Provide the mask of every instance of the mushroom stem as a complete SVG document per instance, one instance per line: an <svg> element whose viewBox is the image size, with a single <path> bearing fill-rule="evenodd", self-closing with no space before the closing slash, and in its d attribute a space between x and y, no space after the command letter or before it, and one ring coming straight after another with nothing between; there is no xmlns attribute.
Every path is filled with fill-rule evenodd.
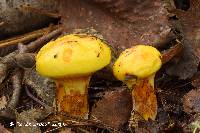
<svg viewBox="0 0 200 133"><path fill-rule="evenodd" d="M89 110L88 107L88 87L90 79L91 76L84 76L80 77L74 77L58 79L54 80L56 81L57 89L56 99L57 103L57 109L60 113L60 111L66 112L73 116L78 116L87 119Z"/></svg>
<svg viewBox="0 0 200 133"><path fill-rule="evenodd" d="M157 113L157 101L156 96L154 92L154 80L155 74L152 74L152 75L146 78L138 79L140 78L129 80L126 83L129 89L131 89L132 93L133 107L135 111L136 111L146 120L150 119L155 120Z"/></svg>

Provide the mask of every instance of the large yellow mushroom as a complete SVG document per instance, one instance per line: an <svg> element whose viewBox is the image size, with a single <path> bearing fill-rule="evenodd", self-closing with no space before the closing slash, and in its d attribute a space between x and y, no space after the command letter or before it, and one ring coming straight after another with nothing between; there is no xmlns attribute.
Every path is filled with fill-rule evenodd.
<svg viewBox="0 0 200 133"><path fill-rule="evenodd" d="M76 116L84 118L88 118L88 85L92 74L97 71L101 69L110 63L111 57L111 52L109 47L102 41L96 37L84 34L70 34L72 35L67 35L56 40L48 43L44 46L41 49L38 53L36 59L36 69L40 74L44 76L53 78L55 80L57 87L56 102L57 110L60 111L66 112L73 116Z"/></svg>
<svg viewBox="0 0 200 133"><path fill-rule="evenodd" d="M162 63L161 60L161 53L155 48L151 46L141 45L137 45L122 52L121 54L114 64L113 68L113 72L116 78L124 82L132 92L133 102L134 109L146 120L150 119L155 120L157 112L157 101L156 96L154 92L154 80L155 74L160 68Z"/></svg>

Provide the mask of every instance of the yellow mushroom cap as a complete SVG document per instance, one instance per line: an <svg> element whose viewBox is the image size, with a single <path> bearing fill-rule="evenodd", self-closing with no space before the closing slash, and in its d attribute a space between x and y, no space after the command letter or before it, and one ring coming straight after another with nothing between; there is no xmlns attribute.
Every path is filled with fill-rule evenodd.
<svg viewBox="0 0 200 133"><path fill-rule="evenodd" d="M147 77L151 75L160 69L162 63L161 60L161 55L159 51L155 48L151 46L143 45L138 45L131 48L127 49L121 53L119 57L116 61L113 67L113 72L115 76L117 79L122 81L125 80L126 76L131 76L131 75L135 76L139 78L143 78Z"/></svg>
<svg viewBox="0 0 200 133"><path fill-rule="evenodd" d="M88 75L96 71L101 69L110 63L111 57L111 51L109 47L102 41L94 36L90 36L85 34L70 34L50 42L41 48L37 55L36 60L36 70L42 75L55 78L60 77L64 77L81 76Z"/></svg>

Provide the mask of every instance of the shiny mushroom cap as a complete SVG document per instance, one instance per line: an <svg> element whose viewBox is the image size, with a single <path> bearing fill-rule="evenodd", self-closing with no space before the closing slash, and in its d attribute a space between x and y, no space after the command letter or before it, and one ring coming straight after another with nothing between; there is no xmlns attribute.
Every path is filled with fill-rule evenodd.
<svg viewBox="0 0 200 133"><path fill-rule="evenodd" d="M138 45L131 48L127 49L121 53L119 57L116 61L113 67L113 72L115 76L117 79L122 81L125 80L126 76L135 76L138 78L144 78L149 76L157 72L160 68L162 63L161 60L161 53L155 48L151 46L143 45Z"/></svg>
<svg viewBox="0 0 200 133"><path fill-rule="evenodd" d="M94 72L101 69L110 63L111 57L111 51L109 47L102 41L96 37L84 34L70 34L50 42L41 48L37 55L36 60L36 70L42 75L49 77L56 78L63 77L67 77L82 76L89 75Z"/></svg>

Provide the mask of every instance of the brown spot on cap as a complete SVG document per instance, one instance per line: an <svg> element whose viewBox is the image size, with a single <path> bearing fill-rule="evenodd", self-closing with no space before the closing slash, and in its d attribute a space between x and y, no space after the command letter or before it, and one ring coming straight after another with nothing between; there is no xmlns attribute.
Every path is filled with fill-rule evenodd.
<svg viewBox="0 0 200 133"><path fill-rule="evenodd" d="M63 60L66 62L70 62L71 61L71 57L73 52L72 49L68 48L69 49L65 49L63 55Z"/></svg>

